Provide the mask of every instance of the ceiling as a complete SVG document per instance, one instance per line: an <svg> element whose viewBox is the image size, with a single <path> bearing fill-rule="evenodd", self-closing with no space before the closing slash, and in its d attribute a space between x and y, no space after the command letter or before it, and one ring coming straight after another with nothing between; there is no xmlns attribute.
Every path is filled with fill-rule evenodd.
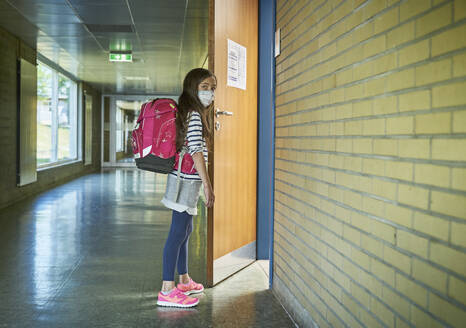
<svg viewBox="0 0 466 328"><path fill-rule="evenodd" d="M89 83L103 93L134 94L156 94L175 95L180 93L182 80L184 76L191 68L204 66L207 58L208 36L208 0L0 0L0 26L21 39L48 60L58 65L79 79ZM115 63L108 60L110 50L131 50L133 55L133 63Z"/></svg>

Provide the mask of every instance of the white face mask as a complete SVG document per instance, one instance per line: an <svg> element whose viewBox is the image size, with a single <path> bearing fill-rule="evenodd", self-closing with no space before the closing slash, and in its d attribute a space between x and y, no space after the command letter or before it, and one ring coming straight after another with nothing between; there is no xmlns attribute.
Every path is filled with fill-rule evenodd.
<svg viewBox="0 0 466 328"><path fill-rule="evenodd" d="M214 91L210 90L201 90L199 91L198 92L198 97L200 101L204 106L204 107L208 107L212 102L214 98Z"/></svg>

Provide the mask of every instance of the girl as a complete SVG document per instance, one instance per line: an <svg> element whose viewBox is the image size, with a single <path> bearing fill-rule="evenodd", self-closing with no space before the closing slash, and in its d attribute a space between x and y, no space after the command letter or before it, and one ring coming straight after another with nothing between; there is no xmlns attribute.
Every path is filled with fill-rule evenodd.
<svg viewBox="0 0 466 328"><path fill-rule="evenodd" d="M176 141L177 151L181 152L177 161L183 160L179 167L184 168L178 178L178 163L175 164L175 168L167 177L167 188L162 203L167 207L173 210L170 231L164 248L163 259L163 282L162 289L159 293L157 304L161 306L190 307L198 305L199 299L187 296L193 293L199 293L204 290L203 285L195 282L189 277L187 264L188 242L192 229L193 215L197 215L197 203L199 198L201 185L203 186L207 207L213 206L214 196L210 180L207 174L206 163L207 158L206 139L209 147L212 131L208 119L213 107L214 92L216 87L216 78L209 70L197 68L190 71L186 76L183 83L183 91L179 98L176 120L176 128L177 132ZM175 288L174 275L175 265L179 274L180 282ZM186 163L191 164L190 170L186 174Z"/></svg>

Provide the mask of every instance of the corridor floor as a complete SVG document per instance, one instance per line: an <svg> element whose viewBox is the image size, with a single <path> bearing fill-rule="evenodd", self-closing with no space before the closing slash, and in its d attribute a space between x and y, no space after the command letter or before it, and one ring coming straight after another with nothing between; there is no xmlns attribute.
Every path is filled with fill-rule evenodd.
<svg viewBox="0 0 466 328"><path fill-rule="evenodd" d="M170 223L170 212L159 204L165 187L165 177L130 169L113 169L85 176L60 186L0 211L0 327L295 327L291 320L268 288L268 280L263 270L257 262L203 293L198 306L190 309L159 308L156 304L156 297L161 284L161 266L163 247ZM190 246L200 254L205 250L205 241L197 239L195 226ZM191 256L189 262L191 275L196 279L195 272L205 265ZM197 232L204 227L198 225L204 221L198 220Z"/></svg>

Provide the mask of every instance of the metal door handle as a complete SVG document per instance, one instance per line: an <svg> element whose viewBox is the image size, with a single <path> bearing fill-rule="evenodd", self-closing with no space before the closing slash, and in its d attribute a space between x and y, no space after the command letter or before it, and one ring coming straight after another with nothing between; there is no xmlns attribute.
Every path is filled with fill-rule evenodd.
<svg viewBox="0 0 466 328"><path fill-rule="evenodd" d="M223 111L218 108L217 108L215 112L216 117L219 117L221 115L232 116L233 114L233 112L225 111Z"/></svg>

